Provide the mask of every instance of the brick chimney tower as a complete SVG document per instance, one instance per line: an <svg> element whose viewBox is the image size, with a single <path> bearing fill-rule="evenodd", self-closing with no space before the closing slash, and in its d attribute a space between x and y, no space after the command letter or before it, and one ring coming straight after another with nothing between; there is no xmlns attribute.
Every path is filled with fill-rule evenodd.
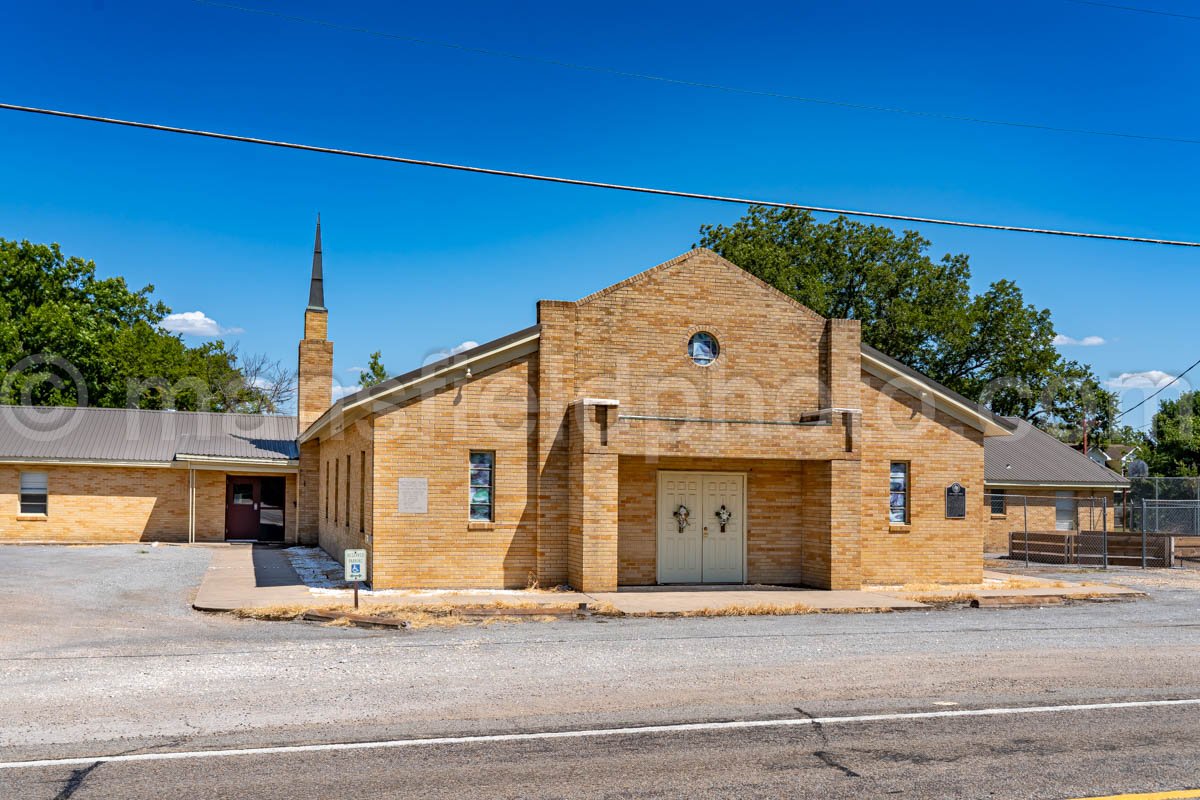
<svg viewBox="0 0 1200 800"><path fill-rule="evenodd" d="M317 220L308 305L304 313L304 336L299 345L298 376L298 430L303 432L330 407L332 395L333 343L327 340L328 312L324 305L322 252L320 219L319 214Z"/></svg>

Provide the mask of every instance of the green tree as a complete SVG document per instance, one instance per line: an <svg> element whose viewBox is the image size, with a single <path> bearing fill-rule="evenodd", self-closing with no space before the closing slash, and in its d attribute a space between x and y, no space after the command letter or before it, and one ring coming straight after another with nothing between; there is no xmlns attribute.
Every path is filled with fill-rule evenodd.
<svg viewBox="0 0 1200 800"><path fill-rule="evenodd" d="M388 379L388 375L381 358L381 351L376 351L370 354L367 368L359 374L359 385L365 388L374 386Z"/></svg>
<svg viewBox="0 0 1200 800"><path fill-rule="evenodd" d="M1200 411L1200 391L1182 392L1177 400L1162 401L1152 420L1150 440L1151 445L1144 457L1153 475L1166 476L1200 476L1200 428L1196 416Z"/></svg>
<svg viewBox="0 0 1200 800"><path fill-rule="evenodd" d="M864 224L841 217L822 224L808 212L752 206L744 217L731 225L702 225L699 242L826 317L859 319L864 341L960 393L987 403L997 413L1021 416L1043 426L1081 424L1085 414L1099 437L1111 424L1116 397L1102 388L1088 366L1063 359L1053 344L1055 333L1049 311L1026 303L1015 282L1000 279L978 295L971 293L969 259L966 254L946 255L936 261L927 254L931 243L913 230L898 234L885 226Z"/></svg>
<svg viewBox="0 0 1200 800"><path fill-rule="evenodd" d="M46 245L0 239L0 365L5 373L0 386L0 402L8 404L73 405L81 402L95 406L237 411L278 410L264 406L262 389L244 375L237 365L237 355L218 340L189 348L179 336L163 330L159 325L171 309L153 297L154 286L132 290L122 277L97 278L95 264L78 257L65 257L57 244Z"/></svg>

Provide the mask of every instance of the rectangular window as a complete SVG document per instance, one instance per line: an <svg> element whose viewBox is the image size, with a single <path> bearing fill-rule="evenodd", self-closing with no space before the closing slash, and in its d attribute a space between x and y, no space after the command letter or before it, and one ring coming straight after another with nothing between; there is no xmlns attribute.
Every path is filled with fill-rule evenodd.
<svg viewBox="0 0 1200 800"><path fill-rule="evenodd" d="M366 450L360 452L360 475L359 500L359 532L365 532L365 496L366 474Z"/></svg>
<svg viewBox="0 0 1200 800"><path fill-rule="evenodd" d="M327 521L329 518L329 465L327 460L324 466L325 479L324 482L324 516Z"/></svg>
<svg viewBox="0 0 1200 800"><path fill-rule="evenodd" d="M1007 510L1007 500L1005 490L997 489L990 494L990 513L994 516L1006 516Z"/></svg>
<svg viewBox="0 0 1200 800"><path fill-rule="evenodd" d="M1055 499L1055 528L1059 531L1071 531L1076 529L1076 506L1075 493L1071 491L1057 491Z"/></svg>
<svg viewBox="0 0 1200 800"><path fill-rule="evenodd" d="M905 462L892 462L890 468L889 505L889 521L893 524L906 524L909 520L909 464Z"/></svg>
<svg viewBox="0 0 1200 800"><path fill-rule="evenodd" d="M48 514L48 478L46 472L20 472L20 514Z"/></svg>
<svg viewBox="0 0 1200 800"><path fill-rule="evenodd" d="M474 521L494 521L494 453L489 451L471 451L469 457L469 520Z"/></svg>
<svg viewBox="0 0 1200 800"><path fill-rule="evenodd" d="M336 526L338 522L339 492L340 474L340 462L336 458L333 462L334 473L333 478L333 521Z"/></svg>
<svg viewBox="0 0 1200 800"><path fill-rule="evenodd" d="M351 524L351 457L349 453L346 455L345 482L345 524L348 529Z"/></svg>

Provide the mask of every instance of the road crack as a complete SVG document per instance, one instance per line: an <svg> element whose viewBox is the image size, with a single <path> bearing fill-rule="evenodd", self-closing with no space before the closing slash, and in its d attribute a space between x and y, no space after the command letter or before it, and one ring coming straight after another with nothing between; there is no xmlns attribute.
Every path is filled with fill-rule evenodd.
<svg viewBox="0 0 1200 800"><path fill-rule="evenodd" d="M847 777L858 778L863 776L861 774L839 762L829 750L823 749L813 751L812 755L829 767L837 770ZM799 707L794 707L797 712L811 721L811 726L820 738L822 744L828 747L830 743L827 735L821 722L810 713Z"/></svg>
<svg viewBox="0 0 1200 800"><path fill-rule="evenodd" d="M54 800L69 800L79 789L90 774L93 771L103 763L102 761L97 761L86 767L73 770L60 792L55 796Z"/></svg>

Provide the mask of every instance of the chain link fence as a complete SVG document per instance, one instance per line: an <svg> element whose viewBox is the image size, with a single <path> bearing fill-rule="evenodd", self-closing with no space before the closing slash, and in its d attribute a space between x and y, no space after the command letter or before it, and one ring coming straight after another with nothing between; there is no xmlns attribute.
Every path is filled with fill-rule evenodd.
<svg viewBox="0 0 1200 800"><path fill-rule="evenodd" d="M1037 495L989 494L984 497L991 511L986 550L1023 563L1102 568L1113 566L1152 568L1185 567L1200 568L1200 479L1136 479L1128 493L1119 493L1112 504L1107 496L1076 496L1071 492Z"/></svg>
<svg viewBox="0 0 1200 800"><path fill-rule="evenodd" d="M1115 543L1112 530L1113 508L1106 497L1076 497L1073 491L1050 495L1018 495L998 492L985 495L990 517L987 541L989 551L1005 552L1008 558L1030 564L1053 564L1067 566L1108 567Z"/></svg>

